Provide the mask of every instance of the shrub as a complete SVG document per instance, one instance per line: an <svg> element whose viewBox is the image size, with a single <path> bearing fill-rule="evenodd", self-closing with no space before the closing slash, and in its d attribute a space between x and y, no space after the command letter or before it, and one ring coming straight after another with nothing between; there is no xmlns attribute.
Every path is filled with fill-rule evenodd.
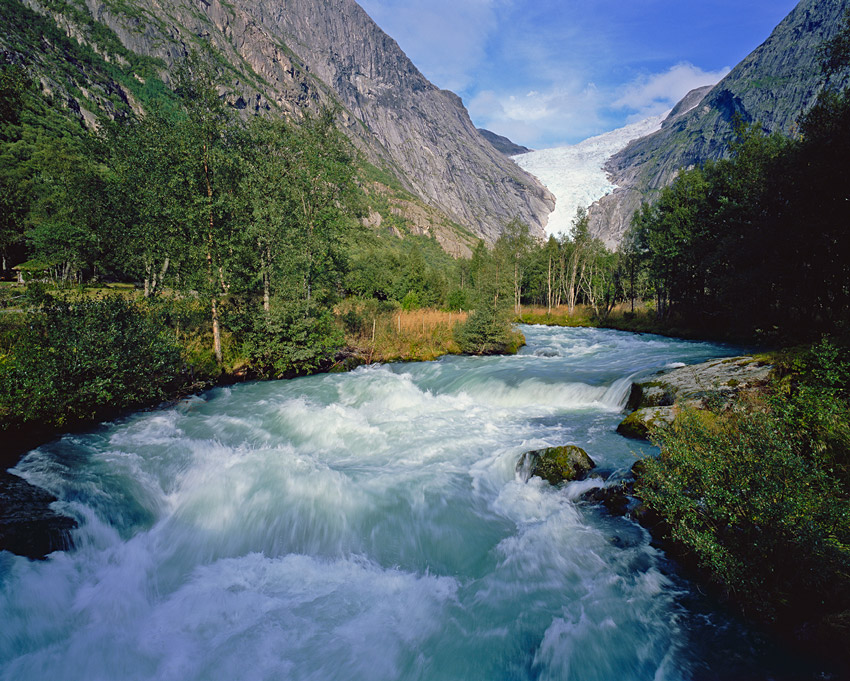
<svg viewBox="0 0 850 681"><path fill-rule="evenodd" d="M0 410L5 427L37 423L52 427L61 427L74 421L94 418L123 409L152 403L165 398L171 383L177 379L182 365L179 350L171 334L153 320L141 305L118 297L111 297L100 300L55 301L39 310L29 312L27 322L10 353L0 365Z"/></svg>
<svg viewBox="0 0 850 681"><path fill-rule="evenodd" d="M253 329L249 331L242 347L251 369L263 378L279 378L312 373L331 361L344 342L341 332L337 327L331 311L309 301L278 301L274 302L269 312L257 315L254 319Z"/></svg>
<svg viewBox="0 0 850 681"><path fill-rule="evenodd" d="M525 343L521 335L515 332L506 314L499 310L495 310L491 307L483 307L471 313L466 321L457 325L454 331L455 339L463 353L484 355L493 354L507 354L514 353Z"/></svg>
<svg viewBox="0 0 850 681"><path fill-rule="evenodd" d="M807 368L792 390L780 387L763 398L724 412L685 411L662 437L660 457L647 460L636 492L669 523L671 537L693 552L713 577L744 609L767 620L821 616L850 609L850 507L846 485L846 466L848 405L843 397L845 369L829 346L820 345L809 354Z"/></svg>

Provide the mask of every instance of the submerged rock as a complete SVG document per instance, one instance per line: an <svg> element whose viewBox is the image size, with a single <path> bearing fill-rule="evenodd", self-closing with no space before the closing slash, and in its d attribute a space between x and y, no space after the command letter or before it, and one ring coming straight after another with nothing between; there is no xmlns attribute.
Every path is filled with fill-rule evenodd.
<svg viewBox="0 0 850 681"><path fill-rule="evenodd" d="M595 504L602 504L612 516L625 516L636 502L633 497L634 483L630 480L623 480L614 484L593 488L583 493L580 498L584 502Z"/></svg>
<svg viewBox="0 0 850 681"><path fill-rule="evenodd" d="M5 550L32 559L42 559L53 551L71 548L72 544L69 532L78 525L74 519L57 513L50 508L50 504L58 499L46 491L30 484L21 478L3 470L0 474L0 550Z"/></svg>
<svg viewBox="0 0 850 681"><path fill-rule="evenodd" d="M585 479L590 471L595 467L595 463L583 449L574 445L565 445L536 450L524 453L520 458L517 465L517 470L526 481L531 477L536 475L555 485L565 482Z"/></svg>

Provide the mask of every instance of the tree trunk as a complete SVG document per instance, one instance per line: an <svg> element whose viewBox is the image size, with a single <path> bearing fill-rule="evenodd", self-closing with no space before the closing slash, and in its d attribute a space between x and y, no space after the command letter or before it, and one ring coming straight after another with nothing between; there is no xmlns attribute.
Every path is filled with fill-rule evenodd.
<svg viewBox="0 0 850 681"><path fill-rule="evenodd" d="M208 278L211 291L211 311L214 355L218 364L222 363L221 339L217 297L214 292L215 284L213 257L214 235L214 219L212 201L213 193L210 179L206 143L203 147L203 161L208 203L208 229L207 252Z"/></svg>
<svg viewBox="0 0 850 681"><path fill-rule="evenodd" d="M218 310L217 299L214 295L211 301L212 331L213 333L213 348L216 361L219 365L223 362L221 343L221 337Z"/></svg>

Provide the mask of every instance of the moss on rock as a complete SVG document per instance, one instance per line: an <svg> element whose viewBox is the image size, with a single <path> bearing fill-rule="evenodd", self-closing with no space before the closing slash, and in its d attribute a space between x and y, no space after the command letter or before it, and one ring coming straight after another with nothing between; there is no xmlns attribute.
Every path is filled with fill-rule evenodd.
<svg viewBox="0 0 850 681"><path fill-rule="evenodd" d="M517 466L518 471L527 471L527 477L538 476L555 485L565 482L584 479L595 466L594 462L584 450L574 445L565 445L527 452L520 459Z"/></svg>

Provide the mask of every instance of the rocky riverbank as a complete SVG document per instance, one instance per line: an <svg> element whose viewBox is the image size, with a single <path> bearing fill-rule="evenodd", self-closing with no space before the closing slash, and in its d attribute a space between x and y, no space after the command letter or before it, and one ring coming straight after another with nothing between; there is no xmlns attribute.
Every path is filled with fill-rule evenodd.
<svg viewBox="0 0 850 681"><path fill-rule="evenodd" d="M638 439L649 439L649 435L654 428L667 426L673 422L679 410L685 407L701 408L713 403L726 403L735 398L741 391L753 389L766 383L773 368L771 364L750 356L742 356L662 370L634 385L629 402L631 412L618 427L618 432L627 437Z"/></svg>

